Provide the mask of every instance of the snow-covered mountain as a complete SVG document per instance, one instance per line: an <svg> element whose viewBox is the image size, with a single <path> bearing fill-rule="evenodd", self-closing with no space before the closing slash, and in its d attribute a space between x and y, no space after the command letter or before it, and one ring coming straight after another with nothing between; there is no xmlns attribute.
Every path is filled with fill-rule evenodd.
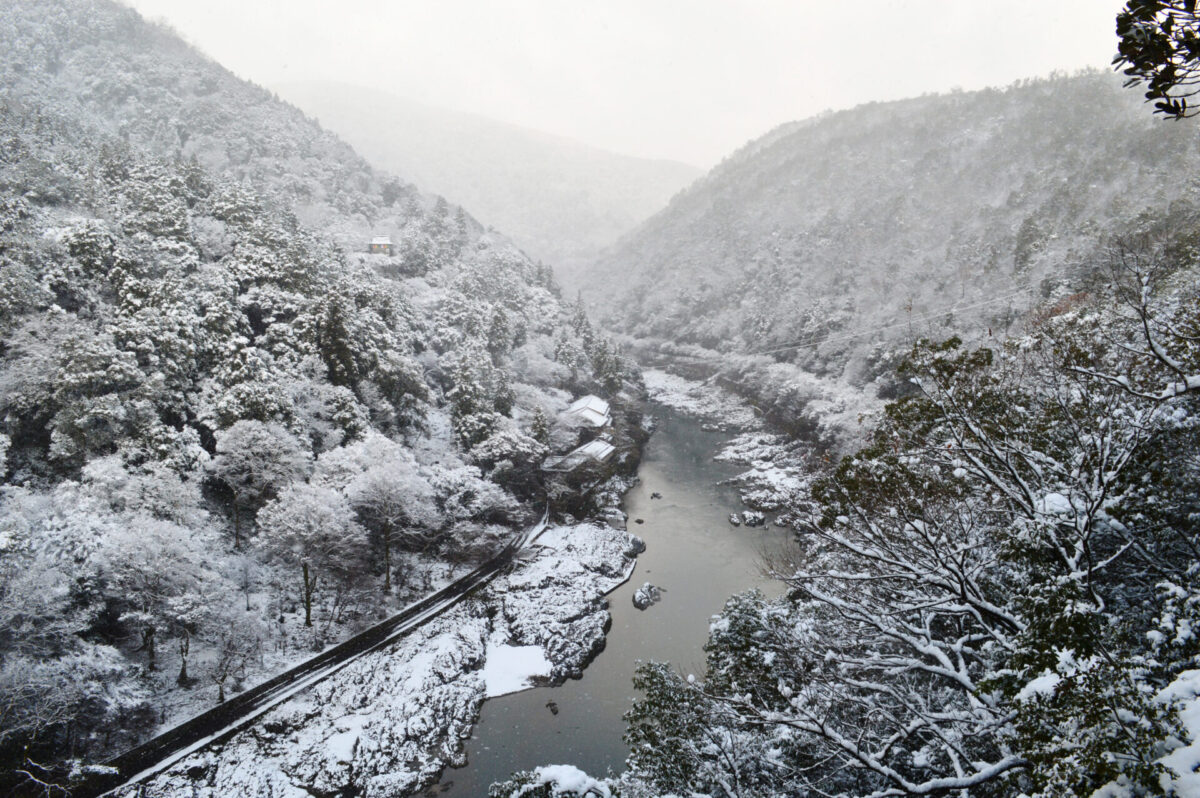
<svg viewBox="0 0 1200 798"><path fill-rule="evenodd" d="M337 83L299 82L276 86L278 92L342 137L377 166L407 177L419 186L470 208L480 221L505 232L530 255L553 266L557 277L571 294L585 280L584 267L603 248L664 207L671 196L700 176L701 170L682 163L620 155L573 141L482 117L428 106L377 90Z"/></svg>
<svg viewBox="0 0 1200 798"><path fill-rule="evenodd" d="M982 337L1003 332L1033 304L1082 291L1102 259L1096 254L1110 238L1194 217L1200 202L1196 177L1200 159L1194 127L1157 122L1114 75L1092 73L1023 82L1012 87L872 104L782 126L735 153L596 261L585 296L615 326L636 336L696 345L730 354L760 352L815 373L861 384L891 369L890 350L917 335Z"/></svg>
<svg viewBox="0 0 1200 798"><path fill-rule="evenodd" d="M794 423L791 432L845 441L822 424L849 428L860 412L871 425L857 450L811 458L785 478L795 436L741 435L720 455L750 465L749 483L795 532L794 545L764 559L787 587L777 599L752 590L732 597L710 625L703 673L686 662L643 664L633 680L640 692L626 716L626 772L602 781L552 767L536 767L493 787L493 795L586 792L628 795L1059 796L1200 795L1200 692L1196 630L1200 615L1197 438L1200 389L1200 263L1196 127L1160 121L1112 76L1093 74L1026 83L1009 89L873 105L781 128L738 153L608 254L598 266L593 295L645 354L717 379L694 384L652 371L647 386L667 403L705 419L738 417L710 394L713 382L754 397L754 405ZM1134 33L1151 38L1171 29L1150 16ZM873 415L868 399L896 399Z"/></svg>
<svg viewBox="0 0 1200 798"><path fill-rule="evenodd" d="M627 371L610 343L561 300L549 270L463 211L366 162L348 145L269 92L236 78L173 35L111 0L0 0L0 417L0 790L7 794L26 755L37 759L56 780L68 754L92 761L362 627L494 550L512 529L541 512L538 466L556 414L577 390L616 391ZM428 741L420 778L427 779L461 744L456 736L445 748ZM470 723L483 689L469 685L454 722ZM604 610L585 597L596 630Z"/></svg>

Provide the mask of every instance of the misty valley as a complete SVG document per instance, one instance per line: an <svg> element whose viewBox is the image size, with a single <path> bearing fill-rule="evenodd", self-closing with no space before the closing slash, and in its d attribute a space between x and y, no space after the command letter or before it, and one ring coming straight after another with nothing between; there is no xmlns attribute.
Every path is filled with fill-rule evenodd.
<svg viewBox="0 0 1200 798"><path fill-rule="evenodd" d="M636 156L306 73L267 89L206 54L189 37L117 0L0 0L0 795L135 798L467 798L1200 797L1200 141L1189 100L1200 77L1200 16L1186 0L1137 0L1097 12L1116 25L1114 69L1086 68L982 88L851 105L766 129L707 170L676 160ZM285 39L340 11L264 4ZM619 9L537 8L547 31ZM403 57L364 46L363 60Z"/></svg>

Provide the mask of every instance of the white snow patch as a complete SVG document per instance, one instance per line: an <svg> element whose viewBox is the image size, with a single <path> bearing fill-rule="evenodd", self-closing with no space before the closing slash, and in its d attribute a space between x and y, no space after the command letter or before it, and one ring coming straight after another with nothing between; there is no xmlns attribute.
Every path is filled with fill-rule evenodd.
<svg viewBox="0 0 1200 798"><path fill-rule="evenodd" d="M417 692L428 677L428 673L434 662L436 651L432 650L422 650L409 660L408 667L410 674L404 685L404 689L411 692Z"/></svg>
<svg viewBox="0 0 1200 798"><path fill-rule="evenodd" d="M353 759L354 747L359 738L359 730L354 729L334 735L327 740L327 748L332 759L337 762L346 763L351 763Z"/></svg>
<svg viewBox="0 0 1200 798"><path fill-rule="evenodd" d="M354 764L354 747L362 736L362 729L371 719L368 715L350 714L342 716L334 721L334 728L339 731L330 738L325 740L325 749L328 750L332 761Z"/></svg>
<svg viewBox="0 0 1200 798"><path fill-rule="evenodd" d="M557 795L564 792L569 792L579 795L589 793L606 798L611 798L612 794L610 790L604 783L593 778L578 768L570 765L549 765L536 768L534 774L539 785L550 785L552 789L552 794Z"/></svg>
<svg viewBox="0 0 1200 798"><path fill-rule="evenodd" d="M482 671L485 684L486 696L490 698L520 691L531 686L530 679L536 676L548 677L551 673L552 663L547 659L541 645L515 646L489 641L486 662Z"/></svg>
<svg viewBox="0 0 1200 798"><path fill-rule="evenodd" d="M1046 670L1043 674L1028 682L1016 696L1017 701L1027 701L1037 696L1051 694L1063 678L1058 674Z"/></svg>
<svg viewBox="0 0 1200 798"><path fill-rule="evenodd" d="M1049 515L1062 515L1069 514L1074 510L1068 497L1058 493L1049 493L1042 498L1038 503L1037 509L1041 513Z"/></svg>
<svg viewBox="0 0 1200 798"><path fill-rule="evenodd" d="M1160 776L1160 784L1166 793L1182 796L1200 795L1200 753L1200 670L1190 670L1182 673L1156 696L1158 701L1165 704L1172 703L1176 705L1179 719L1190 742L1172 751L1159 761L1172 771L1172 775Z"/></svg>

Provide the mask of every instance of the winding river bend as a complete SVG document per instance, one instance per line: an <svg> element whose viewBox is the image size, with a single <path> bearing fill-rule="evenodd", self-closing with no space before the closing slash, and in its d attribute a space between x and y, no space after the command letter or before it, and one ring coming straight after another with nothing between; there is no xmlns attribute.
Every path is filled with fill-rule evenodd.
<svg viewBox="0 0 1200 798"><path fill-rule="evenodd" d="M613 621L605 649L577 680L556 688L535 689L487 700L467 749L468 766L449 770L424 794L458 798L481 798L491 783L539 765L570 763L598 776L622 770L627 750L621 739L624 728L623 715L632 702L632 675L638 661L665 660L688 672L702 673L709 621L731 594L755 587L776 595L781 587L759 575L760 552L771 548L787 534L779 529L734 528L727 520L730 513L744 509L734 488L717 484L739 473L739 467L712 460L729 434L702 429L700 422L659 405L651 406L658 425L645 450L639 473L641 481L624 499L631 531L646 540L647 550L639 556L634 576L609 596ZM642 612L632 606L632 593L646 580L666 589L661 602ZM558 706L556 715L546 706L551 700Z"/></svg>

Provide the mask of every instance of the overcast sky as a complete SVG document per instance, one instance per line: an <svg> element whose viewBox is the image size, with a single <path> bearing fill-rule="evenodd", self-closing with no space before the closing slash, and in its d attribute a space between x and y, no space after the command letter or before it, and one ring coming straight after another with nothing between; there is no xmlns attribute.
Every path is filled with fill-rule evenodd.
<svg viewBox="0 0 1200 798"><path fill-rule="evenodd" d="M927 92L1008 84L1017 79L1090 66L1106 68L1115 49L1114 16L1123 0L724 0L125 0L149 18L164 20L191 42L241 76L267 86L312 79L339 81L387 90L412 100L487 116L628 154L676 159L706 167L780 123L874 100L898 99Z"/></svg>

